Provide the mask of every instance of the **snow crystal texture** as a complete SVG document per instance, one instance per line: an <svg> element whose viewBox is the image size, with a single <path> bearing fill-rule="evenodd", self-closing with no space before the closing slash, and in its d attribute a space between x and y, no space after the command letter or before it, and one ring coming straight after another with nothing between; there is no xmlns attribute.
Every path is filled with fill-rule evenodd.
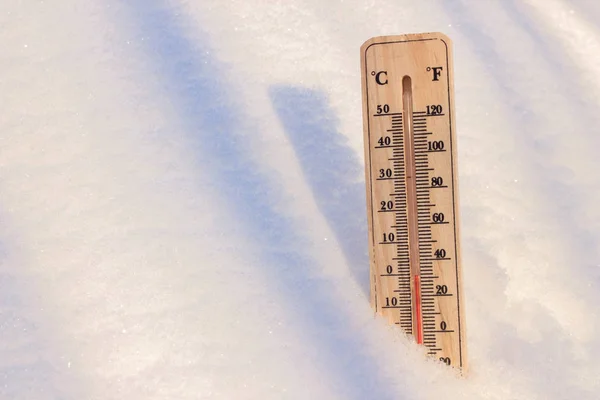
<svg viewBox="0 0 600 400"><path fill-rule="evenodd" d="M30 1L4 0L0 16L0 399L495 399L597 399L600 388L600 288L600 175L598 171L600 140L600 6L595 0L381 0L234 0ZM368 266L359 59L359 46L372 36L441 31L454 40L465 303L470 375L460 379L448 369L425 358L411 340L373 315L368 303Z"/></svg>

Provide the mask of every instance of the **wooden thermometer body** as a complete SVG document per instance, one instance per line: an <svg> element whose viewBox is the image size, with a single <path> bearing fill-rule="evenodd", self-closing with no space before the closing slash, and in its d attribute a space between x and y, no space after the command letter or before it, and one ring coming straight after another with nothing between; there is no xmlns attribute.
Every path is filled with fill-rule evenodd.
<svg viewBox="0 0 600 400"><path fill-rule="evenodd" d="M452 53L451 41L444 34L428 33L372 38L361 47L361 59L365 156L370 255L371 302L376 312L393 324L397 324L427 348L428 354L449 365L466 369L465 323L462 298L458 206Z"/></svg>

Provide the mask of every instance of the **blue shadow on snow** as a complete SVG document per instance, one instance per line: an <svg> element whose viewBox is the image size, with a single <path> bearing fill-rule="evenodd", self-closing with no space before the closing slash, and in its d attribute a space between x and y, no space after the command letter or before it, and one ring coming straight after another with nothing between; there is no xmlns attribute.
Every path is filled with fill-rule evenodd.
<svg viewBox="0 0 600 400"><path fill-rule="evenodd" d="M130 9L136 16L150 56L153 61L153 72L178 112L186 131L194 135L183 138L194 148L198 158L198 167L210 172L213 182L207 190L217 191L223 201L222 207L228 210L237 224L225 228L238 230L259 249L262 268L267 268L273 287L271 293L290 310L295 324L299 324L302 334L316 348L311 353L315 368L330 377L341 398L356 399L374 398L383 399L398 398L384 378L373 372L379 370L375 360L362 352L364 337L343 332L349 326L330 289L331 282L315 277L315 261L301 252L304 235L298 232L293 220L278 211L280 188L275 186L252 157L241 131L248 135L254 134L247 118L236 102L236 91L227 81L227 67L212 59L211 50L203 41L186 39L181 18L161 0L139 1L130 3Z"/></svg>
<svg viewBox="0 0 600 400"><path fill-rule="evenodd" d="M328 222L342 248L346 260L352 274L367 298L369 294L369 264L364 180L358 179L363 176L363 167L355 152L347 145L346 139L337 129L338 122L333 111L329 105L325 93L305 88L277 85L270 88L270 96L274 107L294 148L308 182L311 186L318 206Z"/></svg>

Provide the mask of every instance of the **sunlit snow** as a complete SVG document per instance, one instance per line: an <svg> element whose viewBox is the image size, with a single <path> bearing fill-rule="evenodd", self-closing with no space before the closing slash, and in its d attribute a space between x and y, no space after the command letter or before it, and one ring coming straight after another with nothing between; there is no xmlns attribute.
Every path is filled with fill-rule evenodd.
<svg viewBox="0 0 600 400"><path fill-rule="evenodd" d="M272 0L228 0L36 1L2 0L0 20L0 399L437 399L598 399L600 391L600 208L600 111L600 5L594 0ZM395 328L374 317L368 303L368 263L359 54L360 45L372 36L441 31L454 41L458 158L469 375L462 379L443 366L424 357L422 350Z"/></svg>

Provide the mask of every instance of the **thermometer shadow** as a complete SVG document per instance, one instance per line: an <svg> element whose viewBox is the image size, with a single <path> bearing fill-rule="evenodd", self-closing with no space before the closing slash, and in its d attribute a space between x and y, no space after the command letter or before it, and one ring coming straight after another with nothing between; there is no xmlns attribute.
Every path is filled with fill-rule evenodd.
<svg viewBox="0 0 600 400"><path fill-rule="evenodd" d="M364 176L363 168L357 155L348 145L346 139L338 130L335 114L329 105L325 93L305 88L281 85L272 87L269 92L274 107L294 148L306 178L311 187L318 206L334 233L341 247L351 273L365 296L369 297L369 261L367 244L368 240L364 181L358 180Z"/></svg>
<svg viewBox="0 0 600 400"><path fill-rule="evenodd" d="M160 1L137 1L132 9L140 20L142 34L148 37L147 44L154 66L153 72L168 90L167 94L182 121L187 137L166 140L184 140L192 147L198 158L198 169L210 172L211 186L203 189L218 193L222 206L236 222L235 226L225 226L222 235L226 238L229 229L234 229L258 250L260 263L248 263L248 273L258 273L265 276L266 295L277 300L278 306L282 305L290 317L289 323L317 350L312 360L336 389L342 390L347 398L353 399L394 397L393 391L374 370L378 370L377 360L361 352L366 338L361 334L348 333L348 318L339 309L330 289L331 283L324 279L315 279L315 260L303 253L305 239L297 230L295 221L281 210L282 200L278 194L286 191L274 183L253 156L244 137L253 135L251 122L247 124L248 116L236 101L236 89L228 82L227 67L214 59L212 50L202 39L186 40L181 20ZM271 310L261 310L267 319ZM243 276L231 276L230 279L243 279ZM355 217L362 218L363 210ZM198 269L204 264L200 260Z"/></svg>

